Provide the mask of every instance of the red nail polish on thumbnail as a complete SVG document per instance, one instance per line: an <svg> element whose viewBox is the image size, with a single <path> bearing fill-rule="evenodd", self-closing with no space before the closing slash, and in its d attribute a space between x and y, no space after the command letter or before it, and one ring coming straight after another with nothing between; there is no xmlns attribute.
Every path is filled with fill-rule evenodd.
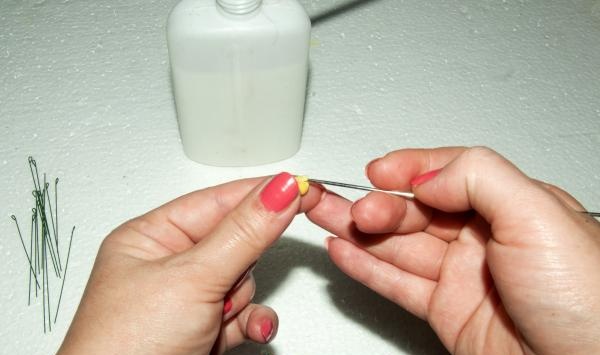
<svg viewBox="0 0 600 355"><path fill-rule="evenodd" d="M299 192L298 185L294 176L285 172L274 177L265 187L261 193L261 200L265 208L273 212L279 212L283 210L293 202Z"/></svg>

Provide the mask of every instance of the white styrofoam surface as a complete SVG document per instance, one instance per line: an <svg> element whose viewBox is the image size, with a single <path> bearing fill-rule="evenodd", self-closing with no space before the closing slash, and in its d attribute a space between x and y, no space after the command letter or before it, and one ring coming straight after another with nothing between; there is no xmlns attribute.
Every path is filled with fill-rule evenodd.
<svg viewBox="0 0 600 355"><path fill-rule="evenodd" d="M600 143L600 2L590 0L522 1L465 0L461 1L371 0L346 9L344 0L302 0L314 23L310 82L302 148L294 158L266 166L243 168L212 168L186 160L180 145L170 86L164 22L175 0L153 1L129 0L7 0L0 2L0 196L0 259L0 337L3 354L43 354L55 352L77 306L101 239L119 223L186 192L236 178L274 173L283 170L324 178L366 183L362 166L372 158L397 148L451 145L488 145L502 152L533 176L562 185L591 209L600 209L600 161L596 156ZM232 354L440 354L441 347L427 326L342 275L328 260L321 244L325 233L300 217L257 268L258 300L277 309L281 322L278 338L268 347L244 346ZM40 307L27 308L27 265L9 215L14 213L25 221L32 206L27 156L34 154L42 170L61 179L62 226L78 226L60 317L53 333L43 335ZM330 12L338 6L345 11Z"/></svg>

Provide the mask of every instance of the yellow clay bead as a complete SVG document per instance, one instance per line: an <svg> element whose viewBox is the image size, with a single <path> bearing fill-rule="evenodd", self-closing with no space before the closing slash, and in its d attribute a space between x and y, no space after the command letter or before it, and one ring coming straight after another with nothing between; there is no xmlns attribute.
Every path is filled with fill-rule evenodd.
<svg viewBox="0 0 600 355"><path fill-rule="evenodd" d="M310 184L309 185L308 177L304 176L296 176L295 178L298 185L299 191L301 196L303 196L308 193Z"/></svg>

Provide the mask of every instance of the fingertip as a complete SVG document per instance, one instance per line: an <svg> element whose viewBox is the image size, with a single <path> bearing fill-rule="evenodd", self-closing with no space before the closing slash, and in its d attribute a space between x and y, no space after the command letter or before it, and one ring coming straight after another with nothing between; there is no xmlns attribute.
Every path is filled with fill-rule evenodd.
<svg viewBox="0 0 600 355"><path fill-rule="evenodd" d="M276 336L278 329L278 317L274 310L265 306L257 306L255 310L250 314L247 325L247 334L250 339L256 342L265 344L271 342Z"/></svg>
<svg viewBox="0 0 600 355"><path fill-rule="evenodd" d="M355 202L352 206L350 211L353 219L358 230L364 233L372 234L387 233L395 231L401 224L406 212L407 205L404 199L378 192L374 192Z"/></svg>
<svg viewBox="0 0 600 355"><path fill-rule="evenodd" d="M405 191L410 189L410 180L417 172L418 168L414 162L409 159L404 160L403 158L398 157L399 153L397 154L390 154L379 160L370 169L369 174L369 178L373 185L386 190L396 190Z"/></svg>
<svg viewBox="0 0 600 355"><path fill-rule="evenodd" d="M249 304L244 308L233 318L224 323L224 329L215 347L215 353L222 354L224 351L229 350L249 340L257 343L264 344L272 341L276 334L278 329L278 317L274 310L269 307L258 304Z"/></svg>
<svg viewBox="0 0 600 355"><path fill-rule="evenodd" d="M369 162L365 167L365 176L370 179L371 172L371 168L375 165L378 164L376 163L382 159L380 158L376 158Z"/></svg>

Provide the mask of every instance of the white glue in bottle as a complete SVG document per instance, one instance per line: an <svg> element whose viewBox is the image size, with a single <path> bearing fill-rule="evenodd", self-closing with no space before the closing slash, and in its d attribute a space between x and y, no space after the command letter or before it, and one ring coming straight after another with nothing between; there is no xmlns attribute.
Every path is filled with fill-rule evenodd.
<svg viewBox="0 0 600 355"><path fill-rule="evenodd" d="M308 69L308 57L311 23L303 7L295 0L182 0L171 12L168 23L168 43L179 128L186 155L194 161L217 166L248 166L278 161L292 156L299 149L302 130Z"/></svg>

